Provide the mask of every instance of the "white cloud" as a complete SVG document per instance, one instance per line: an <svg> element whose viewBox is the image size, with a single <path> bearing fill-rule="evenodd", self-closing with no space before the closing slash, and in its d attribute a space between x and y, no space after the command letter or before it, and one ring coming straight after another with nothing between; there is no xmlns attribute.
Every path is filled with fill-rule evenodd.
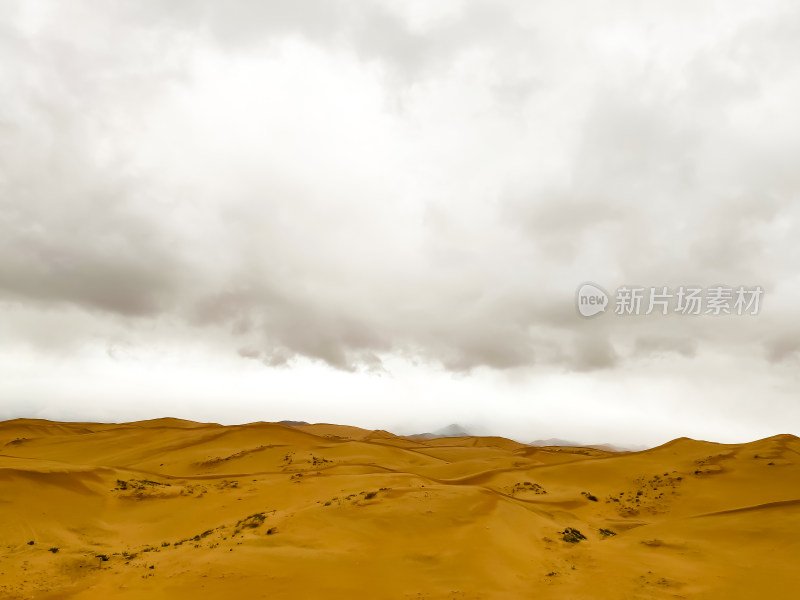
<svg viewBox="0 0 800 600"><path fill-rule="evenodd" d="M308 418L372 423L366 399L331 405L331 393L383 396L397 422L437 425L464 416L511 432L520 415L561 414L548 399L520 402L532 391L569 398L584 416L573 426L589 435L642 429L635 442L691 427L680 407L723 406L732 389L755 393L769 386L773 411L752 418L744 400L730 403L731 416L706 434L761 432L791 424L791 367L797 360L795 332L786 328L795 315L799 178L795 167L800 86L795 60L800 13L789 3L668 4L658 10L622 0L609 5L505 2L339 2L288 2L10 3L0 24L0 248L1 354L15 359L20 374L0 405L6 416L41 410L83 418L134 415L131 396L169 398L183 416L220 415L213 398L223 388L244 395L232 421L258 414L254 399L280 379L283 396L270 398L271 412L306 406ZM580 319L572 304L576 287L589 279L614 290L618 285L764 285L764 312L754 319ZM93 395L52 361L87 369L105 397L125 398L113 411L75 398ZM404 391L428 386L446 396L463 393L470 401L453 405L428 391L404 410ZM651 399L649 414L613 420L636 402L627 389ZM597 384L609 408L601 415L581 390ZM681 399L666 401L658 390L672 375ZM191 369L155 357L192 353ZM195 368L204 371L204 386L181 385ZM545 390L535 381L546 374L553 385ZM53 387L34 379L46 369ZM305 387L311 373L325 385ZM250 388L233 386L246 372Z"/></svg>

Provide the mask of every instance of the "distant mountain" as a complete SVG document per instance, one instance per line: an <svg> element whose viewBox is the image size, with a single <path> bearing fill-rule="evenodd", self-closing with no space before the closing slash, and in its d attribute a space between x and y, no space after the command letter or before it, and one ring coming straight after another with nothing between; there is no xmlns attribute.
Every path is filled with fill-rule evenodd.
<svg viewBox="0 0 800 600"><path fill-rule="evenodd" d="M593 444L581 444L583 443L557 438L551 438L544 440L537 440L529 443L528 445L537 447L552 446L577 447L589 448L613 452L636 452L644 450L649 446L637 445L621 446L614 444L607 443Z"/></svg>
<svg viewBox="0 0 800 600"><path fill-rule="evenodd" d="M652 447L652 446L643 445L639 444L630 444L625 446L621 446L613 444L605 443L607 444L601 444L593 445L592 447L603 449L607 449L616 452L638 452L646 450Z"/></svg>
<svg viewBox="0 0 800 600"><path fill-rule="evenodd" d="M416 439L432 439L448 437L468 437L474 435L458 424L454 423L438 429L433 432L423 433L410 435L405 437Z"/></svg>
<svg viewBox="0 0 800 600"><path fill-rule="evenodd" d="M439 429L433 432L436 436L441 437L466 437L474 435L458 424L455 423Z"/></svg>
<svg viewBox="0 0 800 600"><path fill-rule="evenodd" d="M550 438L543 440L536 440L528 444L528 445L537 447L552 446L579 447L583 445L578 442L566 440L558 438Z"/></svg>
<svg viewBox="0 0 800 600"><path fill-rule="evenodd" d="M528 446L541 447L552 446L589 448L613 452L634 452L647 449L647 446L631 445L625 447L607 443L597 444L585 444L575 441L558 438L550 438L530 442ZM458 423L453 423L434 431L403 436L410 439L427 440L440 438L475 437L475 433L468 430ZM305 427L336 428L356 431L375 437L379 432L370 432L356 428L333 425L318 424L313 426L304 421L284 420L280 424L293 427ZM352 437L360 439L366 436L354 436L352 432L339 432L339 436ZM394 435L383 431L387 435L393 437ZM316 430L314 433L320 434Z"/></svg>

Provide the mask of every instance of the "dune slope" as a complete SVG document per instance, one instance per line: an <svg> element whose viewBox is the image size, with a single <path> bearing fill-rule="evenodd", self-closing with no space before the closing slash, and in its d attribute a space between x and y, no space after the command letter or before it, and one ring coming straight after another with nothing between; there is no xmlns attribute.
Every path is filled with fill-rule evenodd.
<svg viewBox="0 0 800 600"><path fill-rule="evenodd" d="M800 439L786 434L746 444L725 445L682 438L645 452L619 453L594 448L530 447L501 438L412 439L345 426L260 423L231 427L166 419L116 425L16 419L0 425L0 598L72 599L251 598L521 599L785 598L800 585Z"/></svg>

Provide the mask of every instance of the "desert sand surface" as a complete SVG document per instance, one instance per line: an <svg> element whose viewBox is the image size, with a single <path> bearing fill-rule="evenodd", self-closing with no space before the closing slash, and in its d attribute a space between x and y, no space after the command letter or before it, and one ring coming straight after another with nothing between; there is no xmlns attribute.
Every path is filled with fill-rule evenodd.
<svg viewBox="0 0 800 600"><path fill-rule="evenodd" d="M408 439L385 432L327 424L290 426L271 423L225 426L167 419L121 424L61 423L33 419L0 422L0 598L74 599L257 598L284 599L524 599L797 598L800 590L800 440L788 434L748 443L720 444L682 438L643 452L613 452L593 448L534 447L497 437Z"/></svg>

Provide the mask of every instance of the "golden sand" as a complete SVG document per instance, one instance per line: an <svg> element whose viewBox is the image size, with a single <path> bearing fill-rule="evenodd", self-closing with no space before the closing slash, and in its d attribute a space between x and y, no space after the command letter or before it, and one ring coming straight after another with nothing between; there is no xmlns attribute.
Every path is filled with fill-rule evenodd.
<svg viewBox="0 0 800 600"><path fill-rule="evenodd" d="M230 427L167 419L116 425L19 420L0 422L0 598L83 599L356 599L583 599L716 598L723 599L796 598L800 590L800 439L787 435L736 445L680 439L641 453L615 453L599 449L527 446L506 439L469 437L417 440L345 426L258 423Z"/></svg>

